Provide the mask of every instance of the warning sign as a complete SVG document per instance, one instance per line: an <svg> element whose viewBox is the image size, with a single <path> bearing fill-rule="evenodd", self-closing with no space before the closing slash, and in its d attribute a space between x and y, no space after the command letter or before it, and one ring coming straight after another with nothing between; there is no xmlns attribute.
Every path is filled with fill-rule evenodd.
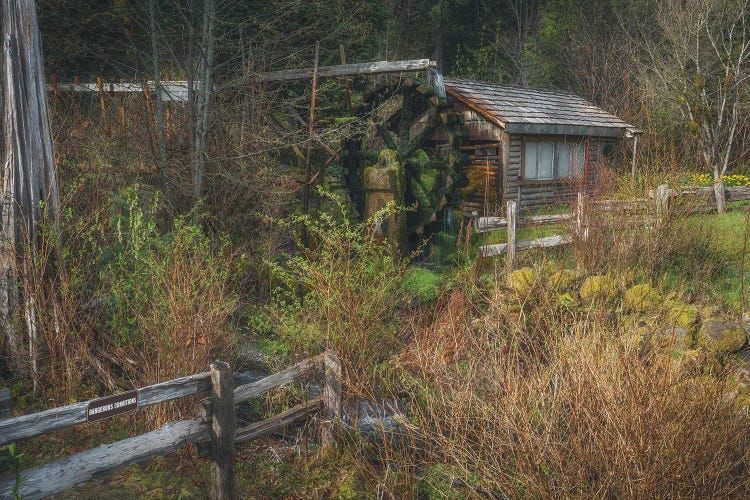
<svg viewBox="0 0 750 500"><path fill-rule="evenodd" d="M123 393L94 400L89 403L87 411L87 418L88 422L98 421L106 418L126 413L134 410L138 408L138 391L134 390Z"/></svg>

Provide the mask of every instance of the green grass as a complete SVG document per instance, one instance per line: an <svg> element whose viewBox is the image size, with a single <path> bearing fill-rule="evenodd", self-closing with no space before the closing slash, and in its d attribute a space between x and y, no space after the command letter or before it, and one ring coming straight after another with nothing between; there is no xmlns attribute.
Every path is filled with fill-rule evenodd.
<svg viewBox="0 0 750 500"><path fill-rule="evenodd" d="M706 278L700 273L694 273L687 269L673 268L664 275L664 285L671 289L679 289L713 305L721 307L729 312L738 313L745 309L750 283L750 258L745 255L745 235L748 222L748 214L746 210L734 210L720 216L716 214L707 214L688 217L684 222L686 230L707 231L710 236L710 244L704 259L717 263L716 269ZM749 240L747 250L750 250Z"/></svg>

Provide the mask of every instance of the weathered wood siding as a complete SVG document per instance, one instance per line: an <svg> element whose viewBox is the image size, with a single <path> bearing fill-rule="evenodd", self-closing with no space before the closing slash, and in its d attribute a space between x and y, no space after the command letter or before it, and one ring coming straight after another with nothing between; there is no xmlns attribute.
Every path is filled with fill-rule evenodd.
<svg viewBox="0 0 750 500"><path fill-rule="evenodd" d="M590 190L597 185L602 148L605 143L616 145L617 139L602 137L589 137L588 142L585 178L581 179L546 181L525 181L522 177L523 168L522 161L523 135L512 134L510 138L508 165L506 200L518 201L520 209L527 210L556 204L569 203L576 192L587 186L586 190Z"/></svg>

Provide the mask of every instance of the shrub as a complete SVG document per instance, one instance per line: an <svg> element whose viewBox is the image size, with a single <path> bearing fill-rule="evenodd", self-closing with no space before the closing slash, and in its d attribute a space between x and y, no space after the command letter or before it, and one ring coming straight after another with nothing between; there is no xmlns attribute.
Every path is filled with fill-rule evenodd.
<svg viewBox="0 0 750 500"><path fill-rule="evenodd" d="M434 272L422 267L412 267L407 270L402 279L401 288L409 295L418 299L422 302L429 302L437 298L443 281L442 277Z"/></svg>
<svg viewBox="0 0 750 500"><path fill-rule="evenodd" d="M287 224L294 228L304 223L310 237L311 245L295 255L288 256L271 265L278 284L274 293L276 321L279 335L298 353L303 355L328 349L335 349L339 354L352 389L358 381L361 387L368 387L378 364L395 350L398 327L398 320L394 313L402 306L405 297L401 282L408 260L399 256L389 243L374 241L372 227L375 222L397 209L393 206L389 206L374 215L370 221L360 224L352 222L345 217L321 213L317 219L302 216L293 219ZM339 200L334 200L343 215L345 208Z"/></svg>
<svg viewBox="0 0 750 500"><path fill-rule="evenodd" d="M410 386L409 397L413 402L415 442L423 442L422 455L425 470L436 466L452 471L450 477L471 478L472 485L491 496L516 498L595 497L731 496L750 487L750 420L733 396L732 387L719 378L707 376L699 361L684 362L635 342L629 329L620 330L606 304L594 304L584 312L560 318L542 286L522 313L513 314L513 301L506 300L500 291L488 298L484 311L472 315L478 304L466 306L464 315L451 314L457 330L463 330L461 357L450 359L429 355L446 342L439 329L429 329L433 338L417 337L414 345L426 353L408 366L416 380ZM538 348L527 349L530 339Z"/></svg>
<svg viewBox="0 0 750 500"><path fill-rule="evenodd" d="M125 191L113 211L111 224L115 229L115 240L101 249L101 270L99 293L106 306L103 318L108 333L121 360L121 368L136 385L144 385L204 371L213 359L228 359L231 343L229 318L237 306L237 297L232 288L233 256L226 240L212 243L199 227L185 217L174 220L172 228L166 231L159 230L155 221L158 197L154 197L144 203L140 203L137 186ZM170 416L162 415L159 420Z"/></svg>

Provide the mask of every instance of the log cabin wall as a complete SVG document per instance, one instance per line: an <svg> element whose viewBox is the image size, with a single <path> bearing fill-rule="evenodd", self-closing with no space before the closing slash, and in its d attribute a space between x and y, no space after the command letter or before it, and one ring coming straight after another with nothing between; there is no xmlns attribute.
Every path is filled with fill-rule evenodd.
<svg viewBox="0 0 750 500"><path fill-rule="evenodd" d="M608 137L589 137L585 139L587 145L586 149L585 172L583 179L560 179L540 181L536 180L532 181L523 179L523 147L524 135L510 134L509 151L505 199L517 201L519 209L528 210L552 205L569 203L579 190L585 186L588 192L596 188L599 175L600 162L602 158L601 154L605 144L610 144L614 147L618 143L615 139ZM552 141L560 141L560 136L548 136Z"/></svg>

